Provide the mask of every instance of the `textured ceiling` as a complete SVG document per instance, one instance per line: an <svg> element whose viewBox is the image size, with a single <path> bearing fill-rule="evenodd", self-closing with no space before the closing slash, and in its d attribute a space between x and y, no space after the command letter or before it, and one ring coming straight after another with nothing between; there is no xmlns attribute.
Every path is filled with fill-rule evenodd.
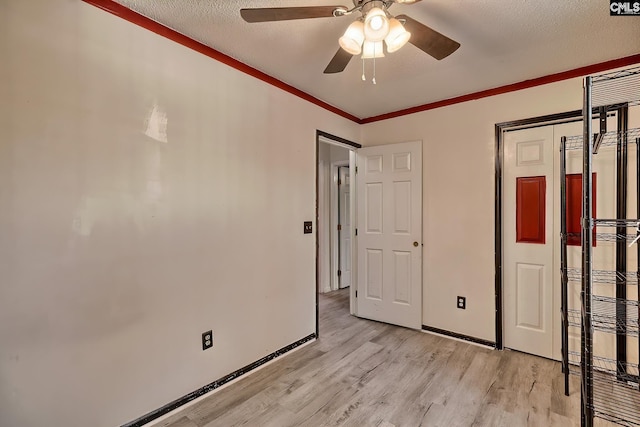
<svg viewBox="0 0 640 427"><path fill-rule="evenodd" d="M351 0L259 0L117 0L117 2L305 92L360 118L365 118L577 68L640 53L640 16L610 17L608 0L427 0L411 5L394 5L389 9L393 15L406 14L461 43L461 48L440 62L409 44L397 52L376 61L376 85L371 84L372 60L367 60L365 64L368 81L361 81L362 61L355 57L341 74L323 75L323 70L338 49L338 39L355 16L249 24L243 21L239 13L240 8L327 5L352 6Z"/></svg>

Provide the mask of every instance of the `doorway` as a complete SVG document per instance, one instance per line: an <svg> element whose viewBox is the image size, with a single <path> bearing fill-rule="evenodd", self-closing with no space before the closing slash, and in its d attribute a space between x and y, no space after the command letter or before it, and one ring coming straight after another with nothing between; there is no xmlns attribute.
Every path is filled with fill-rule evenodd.
<svg viewBox="0 0 640 427"><path fill-rule="evenodd" d="M355 170L355 151L360 145L336 136L317 130L316 141L316 334L318 334L319 308L319 295L351 287L353 273L352 264L353 243L351 226L353 219L352 207L355 198L350 185L354 179L352 175ZM353 297L348 289L350 313L353 314Z"/></svg>
<svg viewBox="0 0 640 427"><path fill-rule="evenodd" d="M331 250L332 262L335 267L332 270L332 277L331 290L343 289L351 286L352 279L351 262L351 236L352 232L351 221L351 175L348 161L341 161L332 163L332 179L331 184L332 198L331 196L332 204L331 209L332 223L337 224L332 230L332 239Z"/></svg>
<svg viewBox="0 0 640 427"><path fill-rule="evenodd" d="M422 141L412 141L363 148L359 145L318 131L317 143L316 268L316 326L319 318L318 295L348 287L350 314L360 317L415 329L422 328ZM331 188L337 195L331 197ZM330 208L334 199L335 209ZM331 220L331 211L335 219Z"/></svg>

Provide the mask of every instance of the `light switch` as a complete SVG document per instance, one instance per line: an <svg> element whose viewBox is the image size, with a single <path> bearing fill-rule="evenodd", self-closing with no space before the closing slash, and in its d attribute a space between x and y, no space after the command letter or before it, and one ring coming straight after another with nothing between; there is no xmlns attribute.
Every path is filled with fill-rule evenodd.
<svg viewBox="0 0 640 427"><path fill-rule="evenodd" d="M304 234L308 234L312 233L312 221L305 221L304 224Z"/></svg>

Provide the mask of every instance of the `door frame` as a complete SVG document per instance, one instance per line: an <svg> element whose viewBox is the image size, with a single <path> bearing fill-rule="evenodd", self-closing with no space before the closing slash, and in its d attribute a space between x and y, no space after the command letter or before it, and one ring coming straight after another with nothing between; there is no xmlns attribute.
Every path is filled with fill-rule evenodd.
<svg viewBox="0 0 640 427"><path fill-rule="evenodd" d="M495 347L499 350L504 350L503 310L504 306L503 296L502 263L503 252L502 243L503 236L502 221L502 173L504 166L504 142L503 137L505 132L544 126L568 123L583 120L583 110L575 110L566 112L499 123L495 125L495 240L494 244L495 248L495 332L496 336ZM600 116L600 109L596 106L592 111L592 118L596 121Z"/></svg>
<svg viewBox="0 0 640 427"><path fill-rule="evenodd" d="M567 123L582 120L582 110L574 110L572 111L499 123L495 124L495 181L494 185L495 197L495 238L494 242L495 250L495 347L499 350L504 350L504 334L503 313L504 309L503 292L503 273L502 269L503 247L502 243L503 237L503 228L502 177L504 166L504 136L505 132L544 126Z"/></svg>
<svg viewBox="0 0 640 427"><path fill-rule="evenodd" d="M350 167L350 160L331 162L331 217L330 224L332 232L331 233L331 290L338 290L340 282L337 272L340 263L339 256L340 234L337 229L337 225L340 221L340 216L339 187L338 183L340 167Z"/></svg>
<svg viewBox="0 0 640 427"><path fill-rule="evenodd" d="M316 338L319 337L319 294L320 290L319 263L319 236L318 232L319 216L319 170L318 166L320 145L327 143L345 148L350 151L350 166L355 166L355 150L362 147L362 145L346 139L320 130L316 130L315 157L315 249L315 328ZM350 312L354 314L354 302L355 286L350 286ZM356 274L353 262L355 239L352 239L351 252L352 250L352 285ZM352 208L355 198L355 191L351 191L351 198ZM355 167L351 167L352 181L353 181L355 171ZM354 208L351 212L353 222Z"/></svg>

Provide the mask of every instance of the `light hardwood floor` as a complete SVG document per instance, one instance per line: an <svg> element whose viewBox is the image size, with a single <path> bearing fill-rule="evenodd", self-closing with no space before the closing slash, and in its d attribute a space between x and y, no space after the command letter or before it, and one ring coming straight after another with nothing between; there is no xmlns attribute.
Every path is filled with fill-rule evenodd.
<svg viewBox="0 0 640 427"><path fill-rule="evenodd" d="M202 400L158 424L167 427L264 426L377 426L381 427L420 426L438 427L499 426L579 426L579 386L577 378L573 379L571 397L563 396L563 380L559 363L512 351L497 351L429 334L351 317L348 312L348 289L320 295L320 338L315 342L280 358L275 362Z"/></svg>

